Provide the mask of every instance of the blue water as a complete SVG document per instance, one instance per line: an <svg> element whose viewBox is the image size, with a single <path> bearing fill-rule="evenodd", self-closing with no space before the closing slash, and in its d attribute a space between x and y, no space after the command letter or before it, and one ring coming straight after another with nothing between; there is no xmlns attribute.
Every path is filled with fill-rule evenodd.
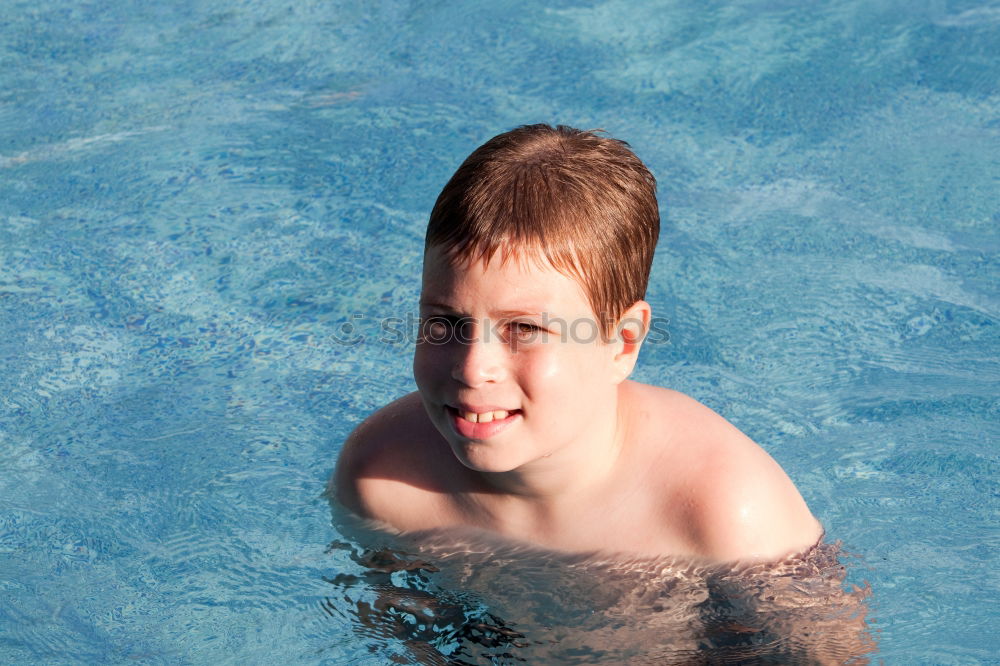
<svg viewBox="0 0 1000 666"><path fill-rule="evenodd" d="M664 227L648 294L656 314L669 319L670 342L645 347L636 378L685 391L712 406L762 444L788 471L842 553L811 574L859 600L864 631L885 663L996 663L997 640L1000 335L1000 4L984 2L862 0L824 2L493 2L473 4L236 0L149 2L5 1L0 13L0 659L12 663L350 663L543 662L547 653L590 663L626 647L666 663L712 653L711 639L673 645L694 604L717 614L685 570L644 578L673 608L663 629L648 623L639 640L623 628L650 619L648 600L595 563L551 562L534 554L453 564L449 552L378 572L320 495L345 435L372 409L412 389L406 335L386 335L378 322L415 313L423 225L438 190L464 156L488 137L521 123L545 121L605 130L629 141L659 179ZM412 615L369 612L386 591L445 605L444 627L416 627Z"/></svg>

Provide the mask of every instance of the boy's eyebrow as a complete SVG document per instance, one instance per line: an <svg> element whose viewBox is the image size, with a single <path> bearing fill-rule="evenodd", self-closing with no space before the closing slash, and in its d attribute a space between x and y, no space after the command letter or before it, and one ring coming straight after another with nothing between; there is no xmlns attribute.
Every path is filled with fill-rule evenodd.
<svg viewBox="0 0 1000 666"><path fill-rule="evenodd" d="M505 319L521 316L542 316L543 312L539 311L525 310L506 310L493 313L495 315Z"/></svg>
<svg viewBox="0 0 1000 666"><path fill-rule="evenodd" d="M544 316L544 309L536 308L522 310L503 310L490 313L491 315L501 319L508 319L520 316ZM422 307L438 309L458 314L459 311L448 305L435 302L431 302L420 300L420 306Z"/></svg>
<svg viewBox="0 0 1000 666"><path fill-rule="evenodd" d="M455 312L455 309L448 305L430 301L426 301L422 299L418 302L421 307L435 308L443 310L451 311Z"/></svg>

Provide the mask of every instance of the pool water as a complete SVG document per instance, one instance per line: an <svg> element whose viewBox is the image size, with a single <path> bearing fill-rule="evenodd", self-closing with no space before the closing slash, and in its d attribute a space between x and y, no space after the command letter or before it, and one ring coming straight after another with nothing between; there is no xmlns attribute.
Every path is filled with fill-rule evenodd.
<svg viewBox="0 0 1000 666"><path fill-rule="evenodd" d="M858 656L888 663L994 664L997 656L1000 363L1000 6L993 2L639 2L635 0L476 3L192 1L148 2L7 1L0 8L0 659L6 663L597 663L791 659L808 653L809 636L838 618L854 629ZM469 537L466 547L387 543L369 552L321 494L345 435L373 409L413 389L409 364L424 222L437 192L467 152L500 131L530 121L606 129L629 142L658 178L664 226L647 297L670 336L644 348L636 379L682 390L708 404L753 437L784 466L825 528L831 545L779 572L712 572L670 562L624 564L552 556ZM740 609L768 596L797 602L749 620Z"/></svg>

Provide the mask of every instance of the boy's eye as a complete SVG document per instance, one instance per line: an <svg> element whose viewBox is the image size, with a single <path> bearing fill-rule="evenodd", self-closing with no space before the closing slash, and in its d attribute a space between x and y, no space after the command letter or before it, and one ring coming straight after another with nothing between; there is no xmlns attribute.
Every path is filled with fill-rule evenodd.
<svg viewBox="0 0 1000 666"><path fill-rule="evenodd" d="M461 341L468 341L468 337L472 334L472 322L469 318L449 315L436 315L424 319L422 323L422 334L425 341L436 343L443 343L456 340Z"/></svg>
<svg viewBox="0 0 1000 666"><path fill-rule="evenodd" d="M511 334L519 340L529 340L538 335L541 330L540 327L530 322L510 322L509 329Z"/></svg>
<svg viewBox="0 0 1000 666"><path fill-rule="evenodd" d="M422 328L423 337L429 341L436 342L444 342L449 336L453 328L453 322L446 317L442 316L435 316L424 319Z"/></svg>

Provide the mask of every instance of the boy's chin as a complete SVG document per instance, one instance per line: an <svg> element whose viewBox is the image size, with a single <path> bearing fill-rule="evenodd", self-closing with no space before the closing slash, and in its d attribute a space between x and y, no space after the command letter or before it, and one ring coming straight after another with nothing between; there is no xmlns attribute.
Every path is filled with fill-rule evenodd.
<svg viewBox="0 0 1000 666"><path fill-rule="evenodd" d="M506 451L498 450L486 451L482 449L494 446L489 443L462 441L464 442L451 442L451 448L456 458L463 466L472 471L485 474L500 474L513 471L523 465L525 461L515 457L512 451Z"/></svg>

